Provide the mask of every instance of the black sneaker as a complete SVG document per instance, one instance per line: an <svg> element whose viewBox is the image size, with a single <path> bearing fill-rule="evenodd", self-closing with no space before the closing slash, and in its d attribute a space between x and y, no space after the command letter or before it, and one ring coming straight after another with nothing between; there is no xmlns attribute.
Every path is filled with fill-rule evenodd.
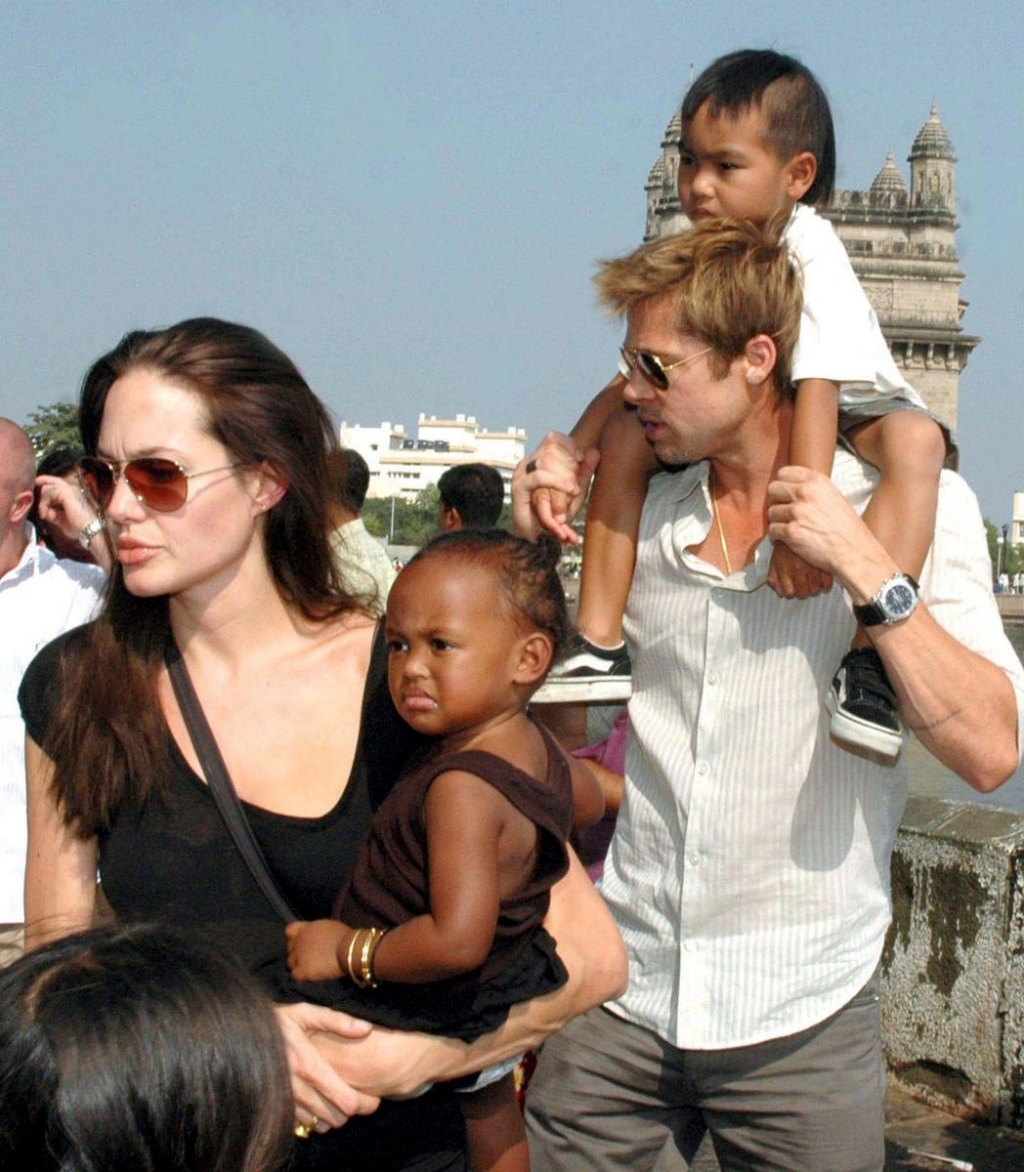
<svg viewBox="0 0 1024 1172"><path fill-rule="evenodd" d="M603 648L591 643L582 633L577 636L561 659L552 670L544 684L533 694L532 701L539 703L601 702L628 699L631 694L631 665L625 642L612 649Z"/></svg>
<svg viewBox="0 0 1024 1172"><path fill-rule="evenodd" d="M897 712L896 698L879 655L873 648L853 649L845 655L825 700L826 706L831 715L830 729L833 737L841 743L866 749L894 761L902 747L902 727Z"/></svg>

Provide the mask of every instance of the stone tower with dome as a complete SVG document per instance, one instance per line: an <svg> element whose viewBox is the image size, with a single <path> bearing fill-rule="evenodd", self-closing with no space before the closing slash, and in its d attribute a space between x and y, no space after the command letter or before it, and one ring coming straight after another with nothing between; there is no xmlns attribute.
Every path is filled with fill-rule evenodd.
<svg viewBox="0 0 1024 1172"><path fill-rule="evenodd" d="M963 276L956 252L955 157L953 146L934 106L910 149L910 189L891 152L867 191L837 191L831 204L818 210L831 221L874 308L897 365L939 418L956 430L959 374L980 338L963 333L962 319L967 304L959 295ZM661 144L662 152L652 168L646 184L647 212L645 240L670 234L689 226L676 192L682 124L678 111L669 123Z"/></svg>

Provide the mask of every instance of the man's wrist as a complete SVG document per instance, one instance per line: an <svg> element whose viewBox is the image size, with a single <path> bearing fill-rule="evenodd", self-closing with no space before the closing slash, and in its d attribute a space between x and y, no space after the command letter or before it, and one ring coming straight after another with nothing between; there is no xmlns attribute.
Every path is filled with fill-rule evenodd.
<svg viewBox="0 0 1024 1172"><path fill-rule="evenodd" d="M913 577L898 570L885 579L867 603L853 606L854 615L863 627L890 626L909 618L917 607L919 600L919 585Z"/></svg>

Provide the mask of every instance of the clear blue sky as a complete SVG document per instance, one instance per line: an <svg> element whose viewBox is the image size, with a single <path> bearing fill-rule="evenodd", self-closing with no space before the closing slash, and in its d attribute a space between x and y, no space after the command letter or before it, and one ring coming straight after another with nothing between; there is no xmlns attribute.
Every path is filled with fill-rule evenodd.
<svg viewBox="0 0 1024 1172"><path fill-rule="evenodd" d="M620 328L597 315L589 282L594 258L622 253L640 241L644 220L644 182L690 71L733 47L766 45L799 55L820 75L831 97L839 136L839 186L866 188L892 147L901 166L933 100L956 146L965 329L984 338L961 380L960 423L964 468L992 521L1009 521L1012 491L1024 489L1024 434L1020 406L1024 216L1024 105L1020 77L1024 35L1018 6L1011 3L737 3L706 6L659 2L322 2L5 0L0 8L0 99L3 166L0 175L0 411L22 422L38 404L73 398L86 365L127 331L206 312L255 324L293 356L338 420L369 424L465 410L490 427L525 426L535 441L548 426L566 427L612 369Z"/></svg>

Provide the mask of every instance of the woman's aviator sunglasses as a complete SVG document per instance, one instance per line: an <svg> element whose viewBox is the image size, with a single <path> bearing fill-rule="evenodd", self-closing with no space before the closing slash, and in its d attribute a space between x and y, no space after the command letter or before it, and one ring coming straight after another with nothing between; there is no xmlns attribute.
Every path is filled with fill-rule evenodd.
<svg viewBox="0 0 1024 1172"><path fill-rule="evenodd" d="M196 472L189 473L173 460L157 457L138 458L120 465L98 457L83 457L78 464L84 486L102 509L106 510L113 496L118 480L123 477L135 497L145 506L159 512L173 512L185 505L188 495L188 483L192 478L239 467L236 463Z"/></svg>
<svg viewBox="0 0 1024 1172"><path fill-rule="evenodd" d="M621 359L619 365L619 371L626 379L634 369L638 369L643 377L652 385L660 390L668 390L668 373L673 370L686 364L711 351L714 347L707 347L695 353L670 364L665 364L657 355L645 350L620 346Z"/></svg>

